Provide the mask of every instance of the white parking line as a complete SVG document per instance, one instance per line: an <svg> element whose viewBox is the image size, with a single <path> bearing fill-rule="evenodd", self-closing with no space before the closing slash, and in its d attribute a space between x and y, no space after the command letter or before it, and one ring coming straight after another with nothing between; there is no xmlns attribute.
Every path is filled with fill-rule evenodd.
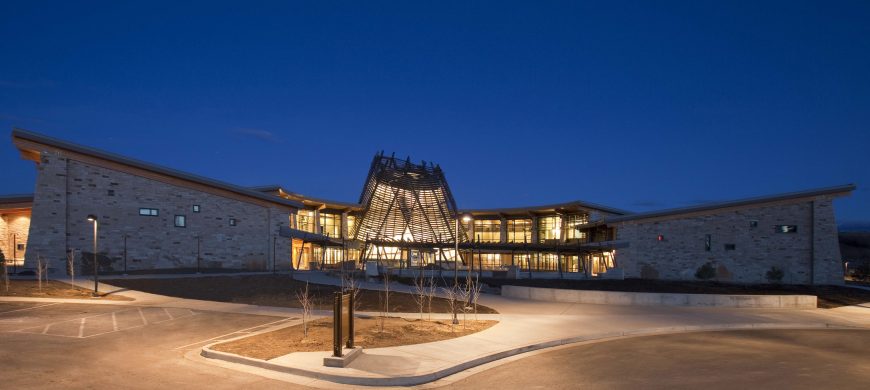
<svg viewBox="0 0 870 390"><path fill-rule="evenodd" d="M79 329L79 333L78 337L81 338L83 337L86 318L81 318L80 326Z"/></svg>
<svg viewBox="0 0 870 390"><path fill-rule="evenodd" d="M50 303L42 305L31 307L1 312L0 311L0 315L8 313L23 311L30 310L43 307L61 304L61 302L57 302L55 303Z"/></svg>
<svg viewBox="0 0 870 390"><path fill-rule="evenodd" d="M112 312L112 316L113 328L114 331L118 331L119 330L116 316L116 312Z"/></svg>
<svg viewBox="0 0 870 390"><path fill-rule="evenodd" d="M141 308L138 308L139 313L141 318L143 322L143 325L147 325L148 323L147 319L145 318L144 313L143 313Z"/></svg>
<svg viewBox="0 0 870 390"><path fill-rule="evenodd" d="M239 330L229 333L193 343L174 348L173 350L180 350L192 346L200 344L204 344L214 340L217 340L229 336L237 334L243 334L248 330L275 324L292 320L296 320L299 318L293 317L289 317L283 319L259 325Z"/></svg>
<svg viewBox="0 0 870 390"><path fill-rule="evenodd" d="M167 308L163 308L164 312L166 313L170 320L172 320L174 318L168 310Z"/></svg>

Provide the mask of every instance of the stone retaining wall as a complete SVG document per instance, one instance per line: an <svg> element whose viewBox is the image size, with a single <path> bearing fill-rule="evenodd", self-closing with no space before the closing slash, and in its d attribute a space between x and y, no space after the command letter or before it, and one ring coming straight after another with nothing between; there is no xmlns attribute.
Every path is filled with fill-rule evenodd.
<svg viewBox="0 0 870 390"><path fill-rule="evenodd" d="M501 289L501 295L507 297L542 301L593 304L663 306L729 307L736 308L772 308L813 309L817 308L817 297L809 295L739 295L705 294L649 293L554 289L504 285Z"/></svg>

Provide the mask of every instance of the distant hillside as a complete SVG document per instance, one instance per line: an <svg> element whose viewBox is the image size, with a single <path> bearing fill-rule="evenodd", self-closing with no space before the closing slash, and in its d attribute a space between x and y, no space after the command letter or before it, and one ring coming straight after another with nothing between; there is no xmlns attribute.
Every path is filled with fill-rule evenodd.
<svg viewBox="0 0 870 390"><path fill-rule="evenodd" d="M839 232L839 241L842 258L847 261L854 260L859 260L870 261L870 232Z"/></svg>

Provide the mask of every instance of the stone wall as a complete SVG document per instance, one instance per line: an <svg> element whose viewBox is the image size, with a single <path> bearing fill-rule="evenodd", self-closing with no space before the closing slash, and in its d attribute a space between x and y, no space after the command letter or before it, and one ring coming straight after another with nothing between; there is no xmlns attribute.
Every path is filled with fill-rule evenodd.
<svg viewBox="0 0 870 390"><path fill-rule="evenodd" d="M26 246L28 238L30 221L30 212L22 211L4 213L0 209L0 248L3 252L6 259L11 261L15 255L20 259L24 258L27 248ZM18 244L25 244L24 251L13 248Z"/></svg>
<svg viewBox="0 0 870 390"><path fill-rule="evenodd" d="M695 273L704 263L710 263L717 271L715 280L742 283L766 283L766 272L774 266L784 271L783 283L796 284L843 284L843 269L837 265L839 257L836 229L830 197L817 197L694 213L623 222L618 224L618 239L628 241L630 247L617 250L616 260L619 267L624 269L626 278L639 278L681 280L696 280ZM775 225L797 225L797 233L779 233L775 231ZM711 240L710 250L706 250L706 237L709 233Z"/></svg>
<svg viewBox="0 0 870 390"><path fill-rule="evenodd" d="M273 258L280 269L283 262L289 264L289 243L278 235L279 227L288 225L290 210L279 206L265 206L261 203L244 201L201 191L188 186L178 185L67 158L57 153L43 152L38 169L37 187L35 191L30 246L27 256L28 265L34 264L36 251L50 260L55 272L64 272L67 248L79 251L78 262L84 257L91 258L93 239L93 224L86 219L89 214L98 215L98 250L102 269L118 271L129 270L172 268L196 268L198 264L203 268L228 268L258 270L271 270ZM158 209L158 216L144 216L139 213L140 208ZM175 227L176 215L186 216L186 227ZM199 212L193 212L193 205L199 205ZM230 224L230 219L235 219L235 227Z"/></svg>

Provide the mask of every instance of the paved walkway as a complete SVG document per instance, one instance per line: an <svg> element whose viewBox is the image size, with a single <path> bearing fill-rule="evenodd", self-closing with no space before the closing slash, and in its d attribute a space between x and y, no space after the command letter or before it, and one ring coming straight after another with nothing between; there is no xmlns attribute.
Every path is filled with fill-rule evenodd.
<svg viewBox="0 0 870 390"><path fill-rule="evenodd" d="M477 318L500 320L499 324L479 333L455 339L416 345L368 349L346 368L323 367L323 359L329 352L294 353L266 361L248 360L244 365L229 365L246 371L267 369L301 376L309 379L294 376L296 383L326 387L338 383L372 385L410 385L429 382L490 361L532 350L577 342L644 335L707 330L783 328L824 328L833 327L870 328L870 304L832 309L797 310L779 309L740 309L596 305L530 301L483 294L480 303L498 310L500 314L481 315ZM299 316L299 309L270 307L176 298L123 289L101 283L100 290L131 296L135 301L100 301L105 304L183 308L192 310L265 315L280 317ZM341 285L341 280L322 273L296 273L298 279L324 284ZM95 303L94 300L57 300L33 298L4 299ZM411 292L412 287L396 284L390 287L392 291ZM381 284L364 282L360 287L367 289L381 289ZM92 285L86 280L80 280L80 284L86 288ZM416 317L418 313L405 313L404 317ZM449 315L442 314L436 317L445 318ZM331 315L320 311L319 315Z"/></svg>

